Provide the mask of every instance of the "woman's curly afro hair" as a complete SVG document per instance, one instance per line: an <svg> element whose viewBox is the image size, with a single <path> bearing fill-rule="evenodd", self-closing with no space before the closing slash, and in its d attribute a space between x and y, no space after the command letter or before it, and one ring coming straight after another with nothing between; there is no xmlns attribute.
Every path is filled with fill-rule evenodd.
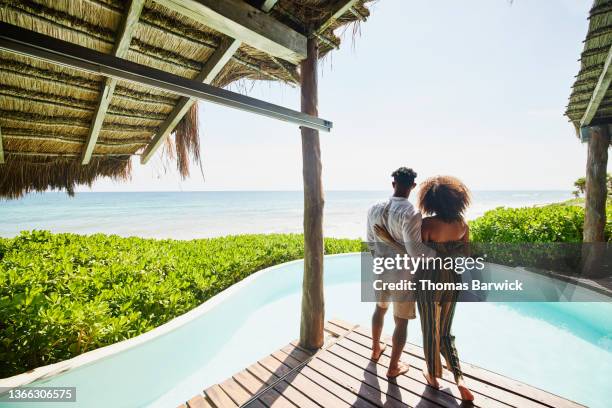
<svg viewBox="0 0 612 408"><path fill-rule="evenodd" d="M425 180L420 186L418 196L418 206L422 213L426 215L435 215L446 222L450 222L463 220L463 214L467 208L471 203L471 194L468 188L457 178L450 176L436 176Z"/></svg>

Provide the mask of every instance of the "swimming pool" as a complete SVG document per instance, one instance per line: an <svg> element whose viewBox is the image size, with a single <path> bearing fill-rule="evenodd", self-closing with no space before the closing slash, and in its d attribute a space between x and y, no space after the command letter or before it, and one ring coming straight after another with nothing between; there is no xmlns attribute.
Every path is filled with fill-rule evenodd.
<svg viewBox="0 0 612 408"><path fill-rule="evenodd" d="M34 383L43 386L72 386L77 388L77 403L66 403L65 407L133 407L138 406L175 407L207 386L224 379L299 336L299 326L302 262L296 261L270 268L253 275L192 311L163 326L136 338L86 354L63 364L37 371L69 370ZM612 376L612 303L460 303L457 308L454 330L461 359L592 407L604 407L610 396L609 380ZM368 327L373 305L360 302L360 254L348 254L325 257L326 318L336 317ZM421 344L419 323L414 321L409 324L409 341ZM391 316L387 316L386 332L392 330ZM42 405L19 403L21 407ZM63 406L54 402L53 407Z"/></svg>

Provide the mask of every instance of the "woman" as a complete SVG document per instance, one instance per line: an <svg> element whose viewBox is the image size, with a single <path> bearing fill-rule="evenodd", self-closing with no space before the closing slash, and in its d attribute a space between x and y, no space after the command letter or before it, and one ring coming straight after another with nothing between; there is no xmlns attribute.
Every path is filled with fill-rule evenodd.
<svg viewBox="0 0 612 408"><path fill-rule="evenodd" d="M471 201L471 195L466 186L459 179L449 176L437 176L429 179L421 184L418 196L418 206L423 215L427 216L422 220L421 233L422 241L437 249L439 257L456 253L457 245L464 248L469 239L469 228L463 216ZM461 370L458 355L451 332L452 322L458 295L457 291L443 291L421 290L418 285L417 300L423 335L423 346L427 368L422 372L430 386L440 388L437 378L442 378L442 367L440 353L444 356L447 368L453 372L462 400L471 401L475 398L465 384ZM444 269L433 271L423 271L419 279L427 279L439 282L459 282L460 276L453 271ZM403 249L403 245L398 245L384 227L377 225L374 229L381 239Z"/></svg>

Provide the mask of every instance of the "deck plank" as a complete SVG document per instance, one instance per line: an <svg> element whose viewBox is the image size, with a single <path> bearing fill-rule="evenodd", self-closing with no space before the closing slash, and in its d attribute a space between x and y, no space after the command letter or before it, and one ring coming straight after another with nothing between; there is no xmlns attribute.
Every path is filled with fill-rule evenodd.
<svg viewBox="0 0 612 408"><path fill-rule="evenodd" d="M292 403L301 408L318 408L319 406L313 401L307 397L289 383L284 381L274 386L274 390ZM262 365L258 363L249 367L248 371L262 380L270 379L270 376L275 377L278 377ZM288 368L285 374L288 374Z"/></svg>
<svg viewBox="0 0 612 408"><path fill-rule="evenodd" d="M487 383L483 382L476 378L465 378L466 382L468 386L473 392L513 407L528 408L540 408L545 405L498 387L494 387ZM372 340L363 336L356 332L351 334L336 345L345 347L361 354L369 353L371 341ZM403 359L419 371L426 369L426 362L422 359L418 359L411 355L406 354ZM453 375L445 368L441 382L449 387L451 392L455 389ZM387 367L390 356L390 349L388 348L383 354L379 362Z"/></svg>
<svg viewBox="0 0 612 408"><path fill-rule="evenodd" d="M314 401L318 404L331 407L346 407L350 406L346 402L339 398L323 387L297 371L288 378L291 378L287 382ZM292 369L298 366L301 362L286 354L280 353L273 361L268 359L264 361L262 359L262 365L267 368L271 366L281 363Z"/></svg>
<svg viewBox="0 0 612 408"><path fill-rule="evenodd" d="M353 407L364 408L373 408L374 406L363 399L357 394L352 393L349 389L344 388L331 380L315 371L307 365L300 369L300 374L317 384L347 404ZM297 366L298 360L292 361L291 356L297 354L309 355L297 347L287 346L282 349L272 354L276 358L280 361L288 362L290 365ZM316 401L320 403L322 401Z"/></svg>
<svg viewBox="0 0 612 408"><path fill-rule="evenodd" d="M568 400L556 395L487 370L462 361L461 366L465 377L475 379L479 381L490 385L497 389L502 389L514 394L542 405L554 408L558 407L579 408L583 406L572 401ZM422 348L407 342L405 353L424 361ZM330 323L347 331L354 325L334 318ZM361 335L371 340L371 333L366 329L359 327L352 332ZM350 338L354 338L354 335L349 335Z"/></svg>
<svg viewBox="0 0 612 408"><path fill-rule="evenodd" d="M212 408L212 407L202 394L198 394L190 399L187 403L188 408Z"/></svg>
<svg viewBox="0 0 612 408"><path fill-rule="evenodd" d="M232 399L223 391L219 385L214 385L203 391L207 397L212 403L213 406L219 408L226 408L237 407L238 405L232 401Z"/></svg>
<svg viewBox="0 0 612 408"><path fill-rule="evenodd" d="M322 386L349 404L353 407L362 408L372 408L376 406L360 397L358 391L342 385L312 369L311 367L306 366L302 369L301 373L313 381ZM278 352L272 354L275 356L280 353L287 353L287 349L291 346L286 346Z"/></svg>
<svg viewBox="0 0 612 408"><path fill-rule="evenodd" d="M210 408L247 406L251 408L290 408L353 407L362 408L387 407L393 408L408 407L431 408L467 406L461 400L451 372L445 369L440 382L443 388L439 391L429 386L420 372L425 366L422 348L410 343L406 345L403 358L412 367L407 374L391 380L386 377L391 349L390 344L377 363L370 359L371 335L368 329L335 319L324 324L327 335L326 344L321 350L314 352L302 349L297 342L293 342L265 357L224 381L210 387L180 406L182 408ZM470 364L462 362L462 368L467 384L476 396L473 406L477 408L558 408L578 408L583 406L558 396Z"/></svg>
<svg viewBox="0 0 612 408"><path fill-rule="evenodd" d="M309 365L312 369L340 384L346 388L349 388L356 391L360 397L365 399L372 404L381 407L406 407L408 403L404 402L393 393L387 394L378 382L366 381L360 378L356 378L346 373L337 367L335 367L318 358L311 361ZM416 406L416 404L408 404L408 406Z"/></svg>
<svg viewBox="0 0 612 408"><path fill-rule="evenodd" d="M255 395L261 392L264 392L256 399L268 407L281 408L292 408L296 406L275 390L273 388L265 392L263 391L267 389L268 384L264 383L247 371L241 371L233 376L234 380L245 388L251 395Z"/></svg>
<svg viewBox="0 0 612 408"><path fill-rule="evenodd" d="M396 381L400 387L420 393L424 397L437 403L441 403L449 405L457 404L461 404L460 394L453 383L447 379L440 379L441 389L437 390L427 385L426 381L421 373L422 368L418 368L411 364L410 369L406 375L398 377ZM353 346L340 342L329 349L330 352L339 356L363 369L371 372L381 378L385 376L388 367L389 359L387 356L382 356L376 365L370 365L371 360L369 359L370 349L360 349L360 345ZM476 398L474 405L476 407L507 408L513 406L495 400L490 398L486 395L472 390L475 394Z"/></svg>
<svg viewBox="0 0 612 408"><path fill-rule="evenodd" d="M434 408L435 407L446 406L426 399L421 395L399 387L395 380L390 381L385 377L378 377L370 372L359 368L347 361L329 352L320 355L318 359L326 363L331 366L336 368L358 380L369 385L373 386L388 396L403 402L411 406L428 407ZM373 361L371 365L376 365Z"/></svg>
<svg viewBox="0 0 612 408"><path fill-rule="evenodd" d="M252 394L250 394L232 378L231 378L219 384L223 391L237 404L235 405L241 406L251 399ZM255 408L263 408L264 406L261 402L255 401L249 405Z"/></svg>

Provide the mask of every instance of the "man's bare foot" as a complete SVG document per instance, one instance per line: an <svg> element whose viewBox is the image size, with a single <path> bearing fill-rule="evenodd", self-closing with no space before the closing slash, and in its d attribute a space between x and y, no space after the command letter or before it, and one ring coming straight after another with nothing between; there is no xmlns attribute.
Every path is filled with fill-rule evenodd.
<svg viewBox="0 0 612 408"><path fill-rule="evenodd" d="M470 390L467 387L463 381L464 380L459 380L457 383L458 388L461 395L461 399L465 401L473 401L474 397Z"/></svg>
<svg viewBox="0 0 612 408"><path fill-rule="evenodd" d="M434 388L439 389L440 387L439 383L436 377L431 376L427 370L425 368L422 372L422 373L426 380L429 385Z"/></svg>
<svg viewBox="0 0 612 408"><path fill-rule="evenodd" d="M387 377L390 378L395 378L409 371L409 365L404 363L400 361L397 366L398 367L389 367L389 368L387 372Z"/></svg>
<svg viewBox="0 0 612 408"><path fill-rule="evenodd" d="M378 343L376 347L373 347L372 352L371 359L374 361L378 361L380 357L384 352L386 348L386 344L381 342L382 343Z"/></svg>

